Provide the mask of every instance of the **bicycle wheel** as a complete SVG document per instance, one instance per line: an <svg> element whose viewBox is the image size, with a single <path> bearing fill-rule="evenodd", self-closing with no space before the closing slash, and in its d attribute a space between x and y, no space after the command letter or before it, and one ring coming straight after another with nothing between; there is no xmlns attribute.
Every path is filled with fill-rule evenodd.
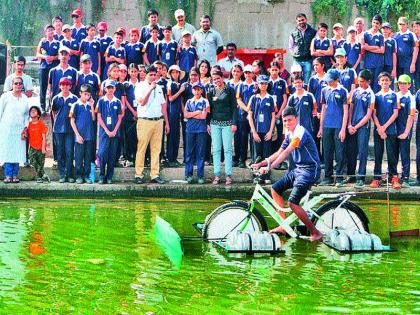
<svg viewBox="0 0 420 315"><path fill-rule="evenodd" d="M233 201L219 207L206 217L206 219L203 225L202 236L204 240L215 241L224 239L231 233L240 230L246 222L246 220L249 220L243 232L250 233L254 231L265 231L268 229L266 221L259 211L255 208L250 214L248 203L240 201Z"/></svg>
<svg viewBox="0 0 420 315"><path fill-rule="evenodd" d="M355 204L351 202L345 202L339 207L341 200L334 200L326 203L316 210L316 214L321 218L314 216L312 220L316 228L324 234L336 228L342 229L350 231L353 230L357 230L369 232L369 226L368 228L369 221L363 210Z"/></svg>

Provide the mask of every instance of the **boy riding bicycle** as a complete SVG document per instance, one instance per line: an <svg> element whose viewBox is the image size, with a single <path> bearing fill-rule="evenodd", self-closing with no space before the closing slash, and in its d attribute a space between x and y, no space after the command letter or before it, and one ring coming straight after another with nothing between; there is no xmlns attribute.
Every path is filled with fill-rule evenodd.
<svg viewBox="0 0 420 315"><path fill-rule="evenodd" d="M285 175L272 185L271 192L272 196L275 201L281 208L285 208L284 201L281 195L285 190L292 188L288 201L288 205L309 230L311 241L317 241L322 239L322 233L316 229L304 210L299 204L302 199L313 184L318 181L320 174L320 161L317 149L314 141L311 135L305 128L298 124L299 119L296 109L292 107L286 107L282 114L283 124L287 129L286 137L279 150L263 161L253 165L253 168L259 169L260 174L264 174L287 159L290 154L295 165L294 169L288 171ZM280 226L270 231L273 233L284 233L284 229ZM280 215L284 216L284 212L279 212Z"/></svg>

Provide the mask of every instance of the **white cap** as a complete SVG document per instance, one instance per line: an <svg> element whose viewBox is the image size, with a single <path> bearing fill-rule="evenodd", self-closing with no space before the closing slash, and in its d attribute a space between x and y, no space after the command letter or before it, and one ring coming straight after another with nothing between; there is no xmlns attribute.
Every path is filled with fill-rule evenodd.
<svg viewBox="0 0 420 315"><path fill-rule="evenodd" d="M299 64L296 64L292 65L291 69L291 73L296 72L302 72L302 68Z"/></svg>
<svg viewBox="0 0 420 315"><path fill-rule="evenodd" d="M184 10L180 9L177 9L174 13L175 18L178 18L180 16L185 16L185 14Z"/></svg>
<svg viewBox="0 0 420 315"><path fill-rule="evenodd" d="M243 69L243 72L253 72L253 68L252 65L248 65L250 64L246 65Z"/></svg>
<svg viewBox="0 0 420 315"><path fill-rule="evenodd" d="M69 55L70 53L70 52L69 48L63 45L61 45L59 49L59 53L60 53L64 51L68 53Z"/></svg>
<svg viewBox="0 0 420 315"><path fill-rule="evenodd" d="M353 26L349 26L347 29L347 33L352 32L357 32L356 28Z"/></svg>

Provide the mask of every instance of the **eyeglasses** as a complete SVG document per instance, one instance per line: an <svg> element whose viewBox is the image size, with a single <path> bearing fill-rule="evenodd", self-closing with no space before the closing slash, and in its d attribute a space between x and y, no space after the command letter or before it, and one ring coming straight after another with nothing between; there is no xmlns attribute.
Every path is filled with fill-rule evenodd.
<svg viewBox="0 0 420 315"><path fill-rule="evenodd" d="M15 82L12 84L19 86L19 85L23 85L23 83L21 82Z"/></svg>
<svg viewBox="0 0 420 315"><path fill-rule="evenodd" d="M102 29L99 29L98 32L105 32L107 30Z"/></svg>

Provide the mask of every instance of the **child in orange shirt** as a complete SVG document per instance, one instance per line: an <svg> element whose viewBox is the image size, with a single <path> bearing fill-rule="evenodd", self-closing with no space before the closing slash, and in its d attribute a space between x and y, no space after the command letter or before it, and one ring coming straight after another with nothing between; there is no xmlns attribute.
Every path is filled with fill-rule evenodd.
<svg viewBox="0 0 420 315"><path fill-rule="evenodd" d="M29 113L31 120L29 123L27 131L29 140L29 154L30 164L35 168L37 175L37 183L50 182L49 176L45 174L44 169L45 158L46 148L46 138L47 128L44 123L40 120L41 114L41 110L36 106L32 106L29 111Z"/></svg>

